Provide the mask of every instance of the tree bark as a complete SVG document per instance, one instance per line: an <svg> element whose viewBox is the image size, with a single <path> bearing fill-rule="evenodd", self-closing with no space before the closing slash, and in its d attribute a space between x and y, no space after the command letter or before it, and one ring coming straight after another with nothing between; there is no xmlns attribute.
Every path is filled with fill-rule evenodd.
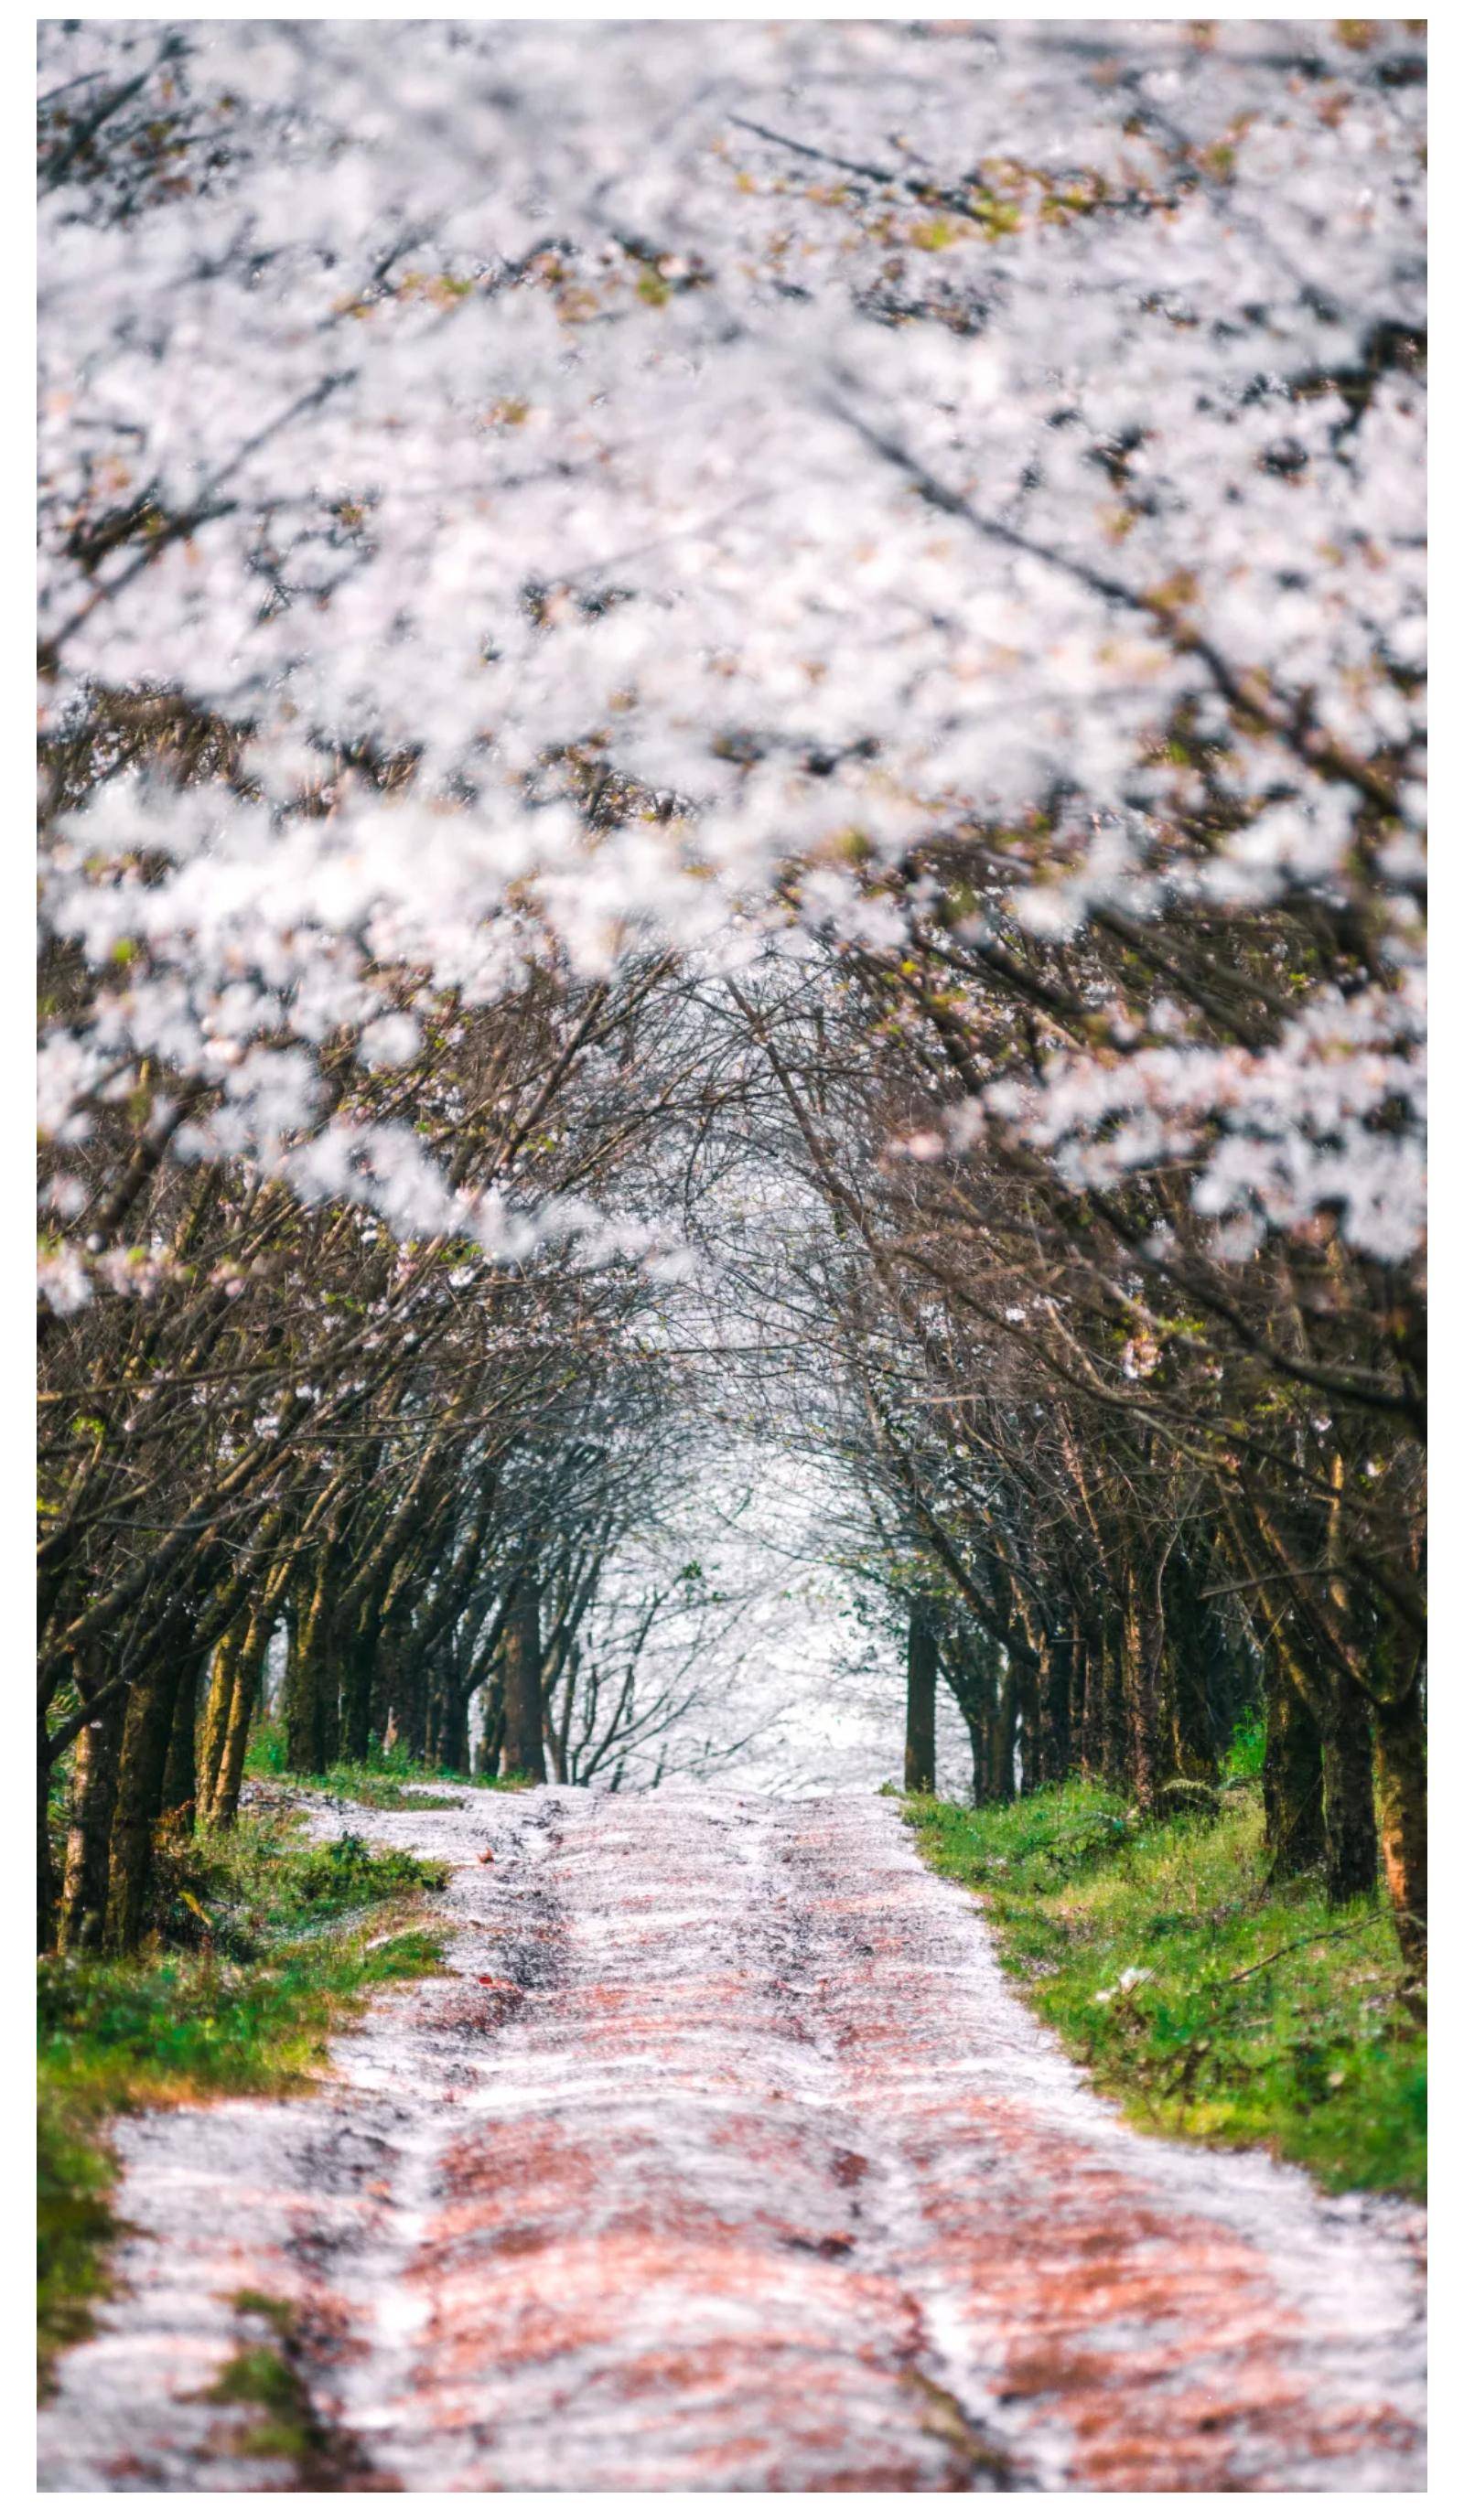
<svg viewBox="0 0 1464 2520"><path fill-rule="evenodd" d="M506 1776L523 1776L540 1783L545 1780L543 1728L540 1591L536 1576L526 1571L519 1580L504 1633L504 1732L501 1773Z"/></svg>
<svg viewBox="0 0 1464 2520"><path fill-rule="evenodd" d="M1039 1685L1042 1735L1041 1775L1044 1781L1061 1782L1069 1774L1073 1765L1075 1648L1071 1629L1046 1641ZM1064 1613L1071 1621L1071 1610Z"/></svg>
<svg viewBox="0 0 1464 2520"><path fill-rule="evenodd" d="M211 1825L231 1828L237 1817L251 1724L258 1698L266 1655L275 1627L282 1584L278 1580L266 1583L262 1598L253 1605L231 1669L231 1690L217 1767L206 1814Z"/></svg>
<svg viewBox="0 0 1464 2520"><path fill-rule="evenodd" d="M1015 1670L1008 1656L1000 1676L992 1721L989 1788L990 1799L999 1803L1010 1803L1015 1797L1014 1756L1016 1744L1017 1687Z"/></svg>
<svg viewBox="0 0 1464 2520"><path fill-rule="evenodd" d="M154 1831L161 1812L162 1786L175 1705L187 1665L180 1639L165 1639L146 1672L134 1683L128 1695L111 1841L104 1941L109 1952L122 1955L134 1949L141 1937L151 1875Z"/></svg>
<svg viewBox="0 0 1464 2520"><path fill-rule="evenodd" d="M374 1614L366 1613L345 1644L342 1654L343 1680L341 1716L342 1745L345 1759L360 1763L369 1755L373 1689L380 1623Z"/></svg>
<svg viewBox="0 0 1464 2520"><path fill-rule="evenodd" d="M936 1786L936 1701L938 1632L935 1607L927 1596L918 1596L910 1607L907 1651L907 1682L904 1761L904 1788L909 1793L934 1793Z"/></svg>
<svg viewBox="0 0 1464 2520"><path fill-rule="evenodd" d="M1173 1775L1212 1781L1218 1770L1211 1712L1212 1690L1223 1642L1212 1604L1201 1598L1208 1556L1193 1563L1180 1558L1176 1550L1167 1570L1163 1598L1171 1726L1170 1764Z"/></svg>
<svg viewBox="0 0 1464 2520"><path fill-rule="evenodd" d="M500 1667L483 1684L482 1731L476 1773L490 1777L500 1775L502 1751L505 1734L504 1675Z"/></svg>
<svg viewBox="0 0 1464 2520"><path fill-rule="evenodd" d="M1123 1685L1123 1621L1117 1607L1105 1622L1100 1648L1099 1689L1102 1713L1100 1774L1107 1784L1121 1790L1127 1783L1127 1716Z"/></svg>
<svg viewBox="0 0 1464 2520"><path fill-rule="evenodd" d="M1151 1807L1164 1774L1166 1748L1171 1730L1165 1720L1165 1632L1159 1583L1149 1567L1136 1564L1129 1569L1125 1592L1121 1642L1122 1689L1127 1719L1129 1778L1141 1809Z"/></svg>
<svg viewBox="0 0 1464 2520"><path fill-rule="evenodd" d="M1323 1867L1326 1855L1321 1737L1315 1718L1279 1655L1270 1653L1265 1662L1265 1744L1262 1771L1262 1787L1270 1879L1283 1881Z"/></svg>
<svg viewBox="0 0 1464 2520"><path fill-rule="evenodd" d="M1043 1747L1040 1725L1040 1660L1019 1661L1013 1670L1014 1701L1014 1783L1020 1767L1020 1793L1026 1797L1043 1780L1042 1753Z"/></svg>
<svg viewBox="0 0 1464 2520"><path fill-rule="evenodd" d="M319 1551L314 1573L293 1623L283 1698L287 1763L292 1772L307 1775L321 1775L330 1767L339 1747L339 1674L332 1648L331 1599L336 1580L336 1552L327 1546Z"/></svg>
<svg viewBox="0 0 1464 2520"><path fill-rule="evenodd" d="M455 1674L449 1673L440 1678L433 1694L429 1743L429 1755L442 1768L456 1774L466 1773L468 1763L468 1702Z"/></svg>
<svg viewBox="0 0 1464 2520"><path fill-rule="evenodd" d="M50 1823L49 1805L51 1762L43 1713L39 1725L38 1753L36 1765L37 1796L36 1858L37 1886L36 1916L37 1951L44 1952L50 1949L55 1929L56 1890L50 1845Z"/></svg>
<svg viewBox="0 0 1464 2520"><path fill-rule="evenodd" d="M213 1819L239 1657L249 1619L249 1613L226 1632L215 1646L206 1700L198 1764L197 1796L200 1815L207 1822Z"/></svg>
<svg viewBox="0 0 1464 2520"><path fill-rule="evenodd" d="M117 1779L117 1765L126 1708L125 1695L114 1696L77 1736L70 1784L70 1810L58 1940L62 1951L97 1945L101 1939L107 1901L109 1849Z"/></svg>
<svg viewBox="0 0 1464 2520"><path fill-rule="evenodd" d="M1400 1947L1407 1965L1422 1977L1427 1972L1427 1766L1425 1722L1420 1688L1416 1683L1401 1699L1374 1705L1373 1718L1380 1812L1383 1866Z"/></svg>
<svg viewBox="0 0 1464 2520"><path fill-rule="evenodd" d="M196 1660L187 1658L176 1695L161 1790L161 1812L174 1817L185 1830L192 1830L196 1817L198 1793L197 1742L199 1671Z"/></svg>
<svg viewBox="0 0 1464 2520"><path fill-rule="evenodd" d="M1329 1904L1342 1905L1375 1890L1378 1878L1379 1855L1368 1703L1356 1683L1339 1673L1332 1674L1326 1689L1322 1714L1322 1756L1326 1840L1326 1893Z"/></svg>

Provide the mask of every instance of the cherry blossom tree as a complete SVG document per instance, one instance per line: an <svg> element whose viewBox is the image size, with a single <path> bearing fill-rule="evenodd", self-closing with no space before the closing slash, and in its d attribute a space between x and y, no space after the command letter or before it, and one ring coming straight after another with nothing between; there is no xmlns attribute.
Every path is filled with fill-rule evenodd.
<svg viewBox="0 0 1464 2520"><path fill-rule="evenodd" d="M1016 1116L1033 1141L1105 1177L1157 1142L1202 1149L1195 1198L1237 1241L1338 1204L1353 1245L1395 1259L1417 1239L1416 1095L1421 603L1421 61L1403 29L1251 23L1130 27L359 25L51 25L43 38L43 658L58 806L47 913L94 975L88 1002L48 1043L46 1113L63 1143L152 1063L201 1091L147 1124L184 1160L217 1147L283 1173L306 1198L350 1189L396 1224L505 1232L442 1180L407 1131L350 1116L321 1073L342 1043L367 1072L408 1058L433 989L498 995L546 928L576 968L603 968L650 924L689 946L795 892L803 919L878 943L900 915L859 872L973 821L995 832L987 880L964 917L978 951L998 908L1052 935L1096 912L1306 898L1349 933L1358 969L1287 996L1266 1040L1217 1056L1176 1004L1100 1009L1104 1050L1051 1062ZM109 697L142 690L215 734L210 776L180 785L110 722ZM58 1300L77 1300L88 1262L63 1246L48 1267ZM620 806L587 837L586 798Z"/></svg>
<svg viewBox="0 0 1464 2520"><path fill-rule="evenodd" d="M152 1511L194 1626L246 1616L226 1572L235 1513L287 1519L284 1469L380 1391L372 1440L410 1456L413 1336L455 1364L460 1310L531 1274L671 1290L698 1235L673 1183L717 1112L750 1097L811 1197L860 1238L884 1304L904 1268L968 1311L995 1255L1004 1350L1072 1391L1083 1459L1132 1403L1166 1461L1251 1473L1231 1580L1304 1600L1307 1653L1419 1757L1415 1451L1422 1410L1424 54L1412 22L595 23L48 22L41 38L42 1300L61 1472L47 1517L62 1739L109 1686L101 1641L149 1592L114 1561L115 1493ZM840 1139L809 1097L803 1030L827 1022L863 1071ZM157 1436L226 1353L234 1404L174 1458ZM1286 1418L1285 1475L1258 1467L1271 1410ZM116 1387L99 1436L84 1404L94 1381ZM1028 1564L1009 1477L1010 1581ZM641 1040L654 1043L652 1091L628 1082Z"/></svg>

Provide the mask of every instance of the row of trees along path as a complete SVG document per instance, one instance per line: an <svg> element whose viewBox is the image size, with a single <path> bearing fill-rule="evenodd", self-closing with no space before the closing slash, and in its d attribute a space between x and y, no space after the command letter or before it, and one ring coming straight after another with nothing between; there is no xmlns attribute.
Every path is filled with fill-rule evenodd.
<svg viewBox="0 0 1464 2520"><path fill-rule="evenodd" d="M1269 1858L1350 1899L1383 1874L1410 1966L1425 1965L1422 1454L1422 38L1413 26L808 24L697 28L65 22L42 36L42 1369L38 1926L42 1944L137 1946L160 1823L230 1822L262 1675L282 1636L288 1756L308 1771L386 1736L461 1765L471 1708L485 1761L614 1781L675 1715L640 1659L663 1601L608 1604L607 1571L675 1485L706 1411L761 1412L838 1467L865 1518L864 1566L909 1612L912 1782L928 1776L930 1689L948 1682L967 1719L983 1796L1085 1770L1155 1805L1176 1778L1204 1782L1238 1709L1264 1710Z"/></svg>

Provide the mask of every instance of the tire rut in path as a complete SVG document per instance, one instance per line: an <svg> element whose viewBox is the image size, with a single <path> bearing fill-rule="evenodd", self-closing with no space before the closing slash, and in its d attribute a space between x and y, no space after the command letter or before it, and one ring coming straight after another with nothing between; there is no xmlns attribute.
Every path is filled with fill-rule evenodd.
<svg viewBox="0 0 1464 2520"><path fill-rule="evenodd" d="M1095 2096L1005 1984L970 1902L925 1871L888 1800L778 1802L676 1789L618 1798L556 1789L511 1798L474 1792L451 1812L351 1815L369 1834L449 1859L453 1977L391 1993L337 2050L341 2077L309 2100L173 2112L124 2127L125 2283L95 2339L69 2357L43 2425L43 2483L85 2490L283 2490L303 2482L412 2491L1412 2490L1422 2483L1421 2217L1378 2200L1331 2200L1260 2157L1206 2154L1134 2135ZM297 2305L290 2356L318 2414L320 2450L308 2480L248 2439L248 2418L203 2394L258 2317L235 2306L246 2291Z"/></svg>

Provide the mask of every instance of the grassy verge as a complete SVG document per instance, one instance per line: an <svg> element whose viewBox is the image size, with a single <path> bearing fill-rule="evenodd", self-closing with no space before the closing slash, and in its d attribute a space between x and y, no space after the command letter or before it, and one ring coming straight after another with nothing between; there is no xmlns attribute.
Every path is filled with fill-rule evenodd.
<svg viewBox="0 0 1464 2520"><path fill-rule="evenodd" d="M255 1725L246 1761L246 1775L254 1781L281 1780L330 1792L368 1808L392 1811L411 1809L430 1811L461 1807L461 1793L422 1791L422 1787L443 1786L514 1791L533 1781L529 1778L478 1776L414 1760L403 1750L373 1747L364 1761L340 1761L318 1775L297 1775L288 1769L283 1726L271 1721Z"/></svg>
<svg viewBox="0 0 1464 2520"><path fill-rule="evenodd" d="M446 1868L398 1853L373 1855L360 1838L347 1834L329 1844L303 1844L288 1814L244 1817L235 1830L175 1843L160 1859L154 1944L137 1959L47 1958L39 1966L38 2317L42 2378L58 2351L89 2330L91 2302L105 2289L115 2167L105 2133L116 2112L232 2093L276 2092L299 2088L321 2064L329 2033L359 2010L375 1986L432 1971L440 1963L440 1939L423 1912L424 1894L443 1886Z"/></svg>
<svg viewBox="0 0 1464 2520"><path fill-rule="evenodd" d="M1068 2048L1141 2125L1213 2142L1261 2145L1307 2168L1328 2188L1384 2188L1421 2197L1426 2176L1426 2039L1400 1996L1403 1974L1386 1911L1371 1902L1330 1911L1311 1881L1272 1890L1266 1883L1258 1788L1241 1779L1219 1798L1218 1812L1140 1824L1118 1796L1080 1781L1043 1789L1012 1806L976 1811L916 1797L905 1808L931 1868L978 1891L1005 1964Z"/></svg>

